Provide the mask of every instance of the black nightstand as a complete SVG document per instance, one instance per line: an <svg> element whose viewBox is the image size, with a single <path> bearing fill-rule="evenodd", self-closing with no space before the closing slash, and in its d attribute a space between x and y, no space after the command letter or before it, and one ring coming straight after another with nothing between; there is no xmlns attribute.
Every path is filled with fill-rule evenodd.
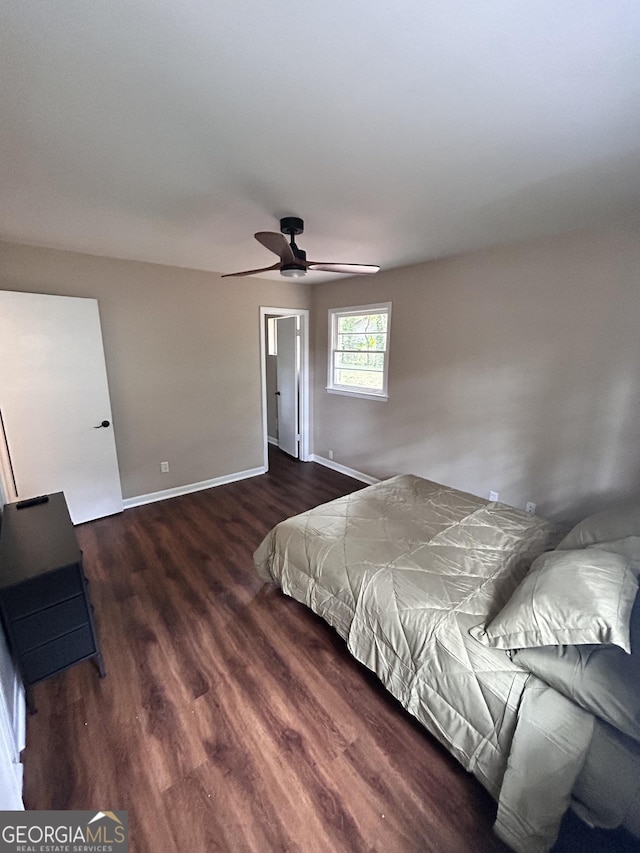
<svg viewBox="0 0 640 853"><path fill-rule="evenodd" d="M88 658L95 658L101 678L106 675L94 625L80 551L63 493L49 495L49 501L20 509L16 503L4 506L0 536L0 611L10 650L24 683L28 709L32 714L36 711L30 686Z"/></svg>

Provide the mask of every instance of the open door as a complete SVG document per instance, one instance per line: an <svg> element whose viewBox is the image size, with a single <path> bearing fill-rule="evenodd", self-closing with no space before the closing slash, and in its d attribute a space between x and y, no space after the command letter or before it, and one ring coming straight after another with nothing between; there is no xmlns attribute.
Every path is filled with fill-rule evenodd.
<svg viewBox="0 0 640 853"><path fill-rule="evenodd" d="M63 491L73 522L78 523L122 511L123 506L98 308L96 299L0 291L0 454L6 498L11 501Z"/></svg>
<svg viewBox="0 0 640 853"><path fill-rule="evenodd" d="M278 444L280 449L295 458L299 458L299 440L300 436L299 423L299 317L294 316L277 319L277 388Z"/></svg>
<svg viewBox="0 0 640 853"><path fill-rule="evenodd" d="M268 447L270 442L301 461L307 461L311 458L310 443L310 410L309 309L260 306L260 317L262 411L264 470L269 470L269 460ZM276 328L276 336L267 332L272 323ZM279 365L277 356L282 353ZM274 395L279 389L280 395Z"/></svg>

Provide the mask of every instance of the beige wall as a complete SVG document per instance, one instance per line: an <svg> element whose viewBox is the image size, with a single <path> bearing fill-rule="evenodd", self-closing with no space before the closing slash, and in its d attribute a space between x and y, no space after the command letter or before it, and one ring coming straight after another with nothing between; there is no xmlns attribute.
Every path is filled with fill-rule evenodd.
<svg viewBox="0 0 640 853"><path fill-rule="evenodd" d="M0 243L0 288L98 298L100 308L124 497L132 497L259 467L262 463L259 330L259 305L312 309L313 364L315 375L313 407L314 453L325 456L332 448L335 461L380 478L408 470L485 496L493 488L508 502L519 505L533 499L543 514L576 517L623 495L640 491L640 284L640 232L631 230L613 235L584 235L483 252L384 273L370 279L352 279L312 286L254 279L222 279L214 274ZM327 308L388 300L393 302L389 402L356 400L326 393ZM159 473L161 460L170 460L170 474Z"/></svg>
<svg viewBox="0 0 640 853"><path fill-rule="evenodd" d="M615 234L583 235L475 253L380 274L373 279L358 279L313 286L312 304L315 328L314 452L325 457L331 448L335 461L380 479L406 470L487 497L489 490L499 490L501 499L518 506L533 500L544 515L573 518L607 505L612 500L640 490L640 232L630 228ZM327 366L327 309L387 301L393 302L388 402L359 400L330 394L324 390Z"/></svg>
<svg viewBox="0 0 640 853"><path fill-rule="evenodd" d="M256 468L263 464L263 442L261 417L259 307L309 308L309 285L245 278L223 280L215 274L4 243L0 245L0 289L97 298L99 302L116 441L124 497L133 497ZM170 473L160 474L160 461L170 462Z"/></svg>

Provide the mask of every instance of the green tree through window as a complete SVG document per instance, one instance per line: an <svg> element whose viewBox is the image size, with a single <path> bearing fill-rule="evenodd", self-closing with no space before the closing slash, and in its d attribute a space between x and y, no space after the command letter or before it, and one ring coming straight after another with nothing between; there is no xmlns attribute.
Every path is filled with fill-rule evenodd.
<svg viewBox="0 0 640 853"><path fill-rule="evenodd" d="M383 397L387 397L387 376L388 346L391 306L390 302L382 305L365 306L361 308L333 309L329 311L331 345L328 390Z"/></svg>

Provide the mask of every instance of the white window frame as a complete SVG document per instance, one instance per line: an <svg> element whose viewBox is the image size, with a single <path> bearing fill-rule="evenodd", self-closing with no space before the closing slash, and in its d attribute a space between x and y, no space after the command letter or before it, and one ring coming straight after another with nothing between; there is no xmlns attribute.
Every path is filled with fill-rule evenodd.
<svg viewBox="0 0 640 853"><path fill-rule="evenodd" d="M388 370L390 342L392 302L385 302L366 305L335 308L328 309L328 369L326 390L330 393L372 400L388 401ZM337 384L333 382L338 319L343 316L364 315L378 313L387 313L386 349L382 351L383 357L383 389L379 392L370 389Z"/></svg>

